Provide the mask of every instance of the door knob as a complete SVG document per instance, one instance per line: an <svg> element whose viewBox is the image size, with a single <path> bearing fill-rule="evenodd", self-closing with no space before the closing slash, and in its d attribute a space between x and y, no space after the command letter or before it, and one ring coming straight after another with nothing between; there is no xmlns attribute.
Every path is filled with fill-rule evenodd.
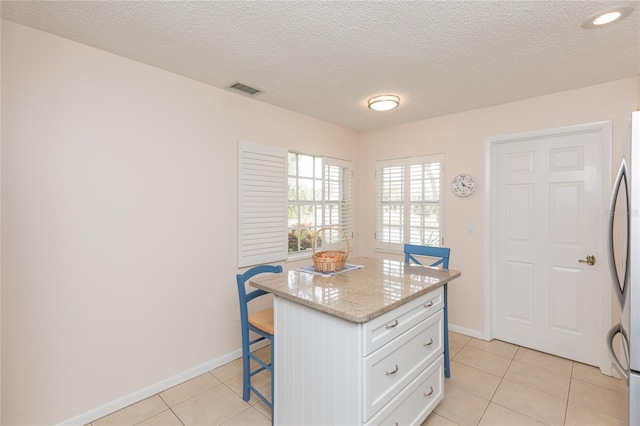
<svg viewBox="0 0 640 426"><path fill-rule="evenodd" d="M596 263L596 259L594 255L589 255L585 258L587 259L579 259L579 262L582 263L586 263L590 266L594 265Z"/></svg>

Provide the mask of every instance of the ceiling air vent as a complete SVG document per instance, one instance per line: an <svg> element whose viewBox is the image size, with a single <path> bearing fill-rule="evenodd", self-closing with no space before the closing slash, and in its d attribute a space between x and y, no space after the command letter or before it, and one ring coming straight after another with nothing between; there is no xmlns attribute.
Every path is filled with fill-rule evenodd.
<svg viewBox="0 0 640 426"><path fill-rule="evenodd" d="M249 95L253 96L257 94L261 93L261 90L245 85L241 83L235 83L231 85L230 84L229 88L237 90Z"/></svg>

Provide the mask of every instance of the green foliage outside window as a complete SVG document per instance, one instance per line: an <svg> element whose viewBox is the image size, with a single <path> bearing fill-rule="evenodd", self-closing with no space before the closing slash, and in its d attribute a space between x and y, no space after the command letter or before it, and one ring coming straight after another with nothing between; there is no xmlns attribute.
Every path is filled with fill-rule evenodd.
<svg viewBox="0 0 640 426"><path fill-rule="evenodd" d="M288 252L295 252L309 250L311 249L313 241L315 234L311 229L305 228L299 230L294 228L289 230L288 237Z"/></svg>

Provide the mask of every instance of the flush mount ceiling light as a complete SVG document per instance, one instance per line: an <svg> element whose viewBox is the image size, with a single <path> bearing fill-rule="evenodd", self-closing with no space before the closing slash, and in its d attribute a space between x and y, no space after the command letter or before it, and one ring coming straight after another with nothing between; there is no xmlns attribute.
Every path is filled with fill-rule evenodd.
<svg viewBox="0 0 640 426"><path fill-rule="evenodd" d="M581 26L586 29L591 29L600 28L612 23L621 21L624 18L632 13L634 9L630 6L622 6L613 8L593 15L586 19Z"/></svg>
<svg viewBox="0 0 640 426"><path fill-rule="evenodd" d="M400 98L396 96L392 95L381 95L372 98L368 100L368 107L373 110L378 111L387 111L395 108L399 106Z"/></svg>

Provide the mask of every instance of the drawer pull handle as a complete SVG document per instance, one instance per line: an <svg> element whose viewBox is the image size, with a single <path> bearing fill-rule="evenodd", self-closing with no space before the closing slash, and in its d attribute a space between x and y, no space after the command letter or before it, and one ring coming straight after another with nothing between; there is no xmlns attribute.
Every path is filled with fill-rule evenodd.
<svg viewBox="0 0 640 426"><path fill-rule="evenodd" d="M430 389L428 393L424 393L423 397L427 397L433 394L434 390L433 387L430 386Z"/></svg>
<svg viewBox="0 0 640 426"><path fill-rule="evenodd" d="M430 338L429 342L423 344L424 347L429 346L433 344L433 340L434 339Z"/></svg>
<svg viewBox="0 0 640 426"><path fill-rule="evenodd" d="M395 364L395 368L394 370L390 372L386 372L386 374L387 376L392 375L398 372L398 366L399 365Z"/></svg>
<svg viewBox="0 0 640 426"><path fill-rule="evenodd" d="M387 329L391 329L397 326L398 324L398 320L396 320L398 319L394 320L394 323L385 325L386 330Z"/></svg>
<svg viewBox="0 0 640 426"><path fill-rule="evenodd" d="M433 306L433 304L434 304L432 300L429 301L423 305L424 308L428 308Z"/></svg>

